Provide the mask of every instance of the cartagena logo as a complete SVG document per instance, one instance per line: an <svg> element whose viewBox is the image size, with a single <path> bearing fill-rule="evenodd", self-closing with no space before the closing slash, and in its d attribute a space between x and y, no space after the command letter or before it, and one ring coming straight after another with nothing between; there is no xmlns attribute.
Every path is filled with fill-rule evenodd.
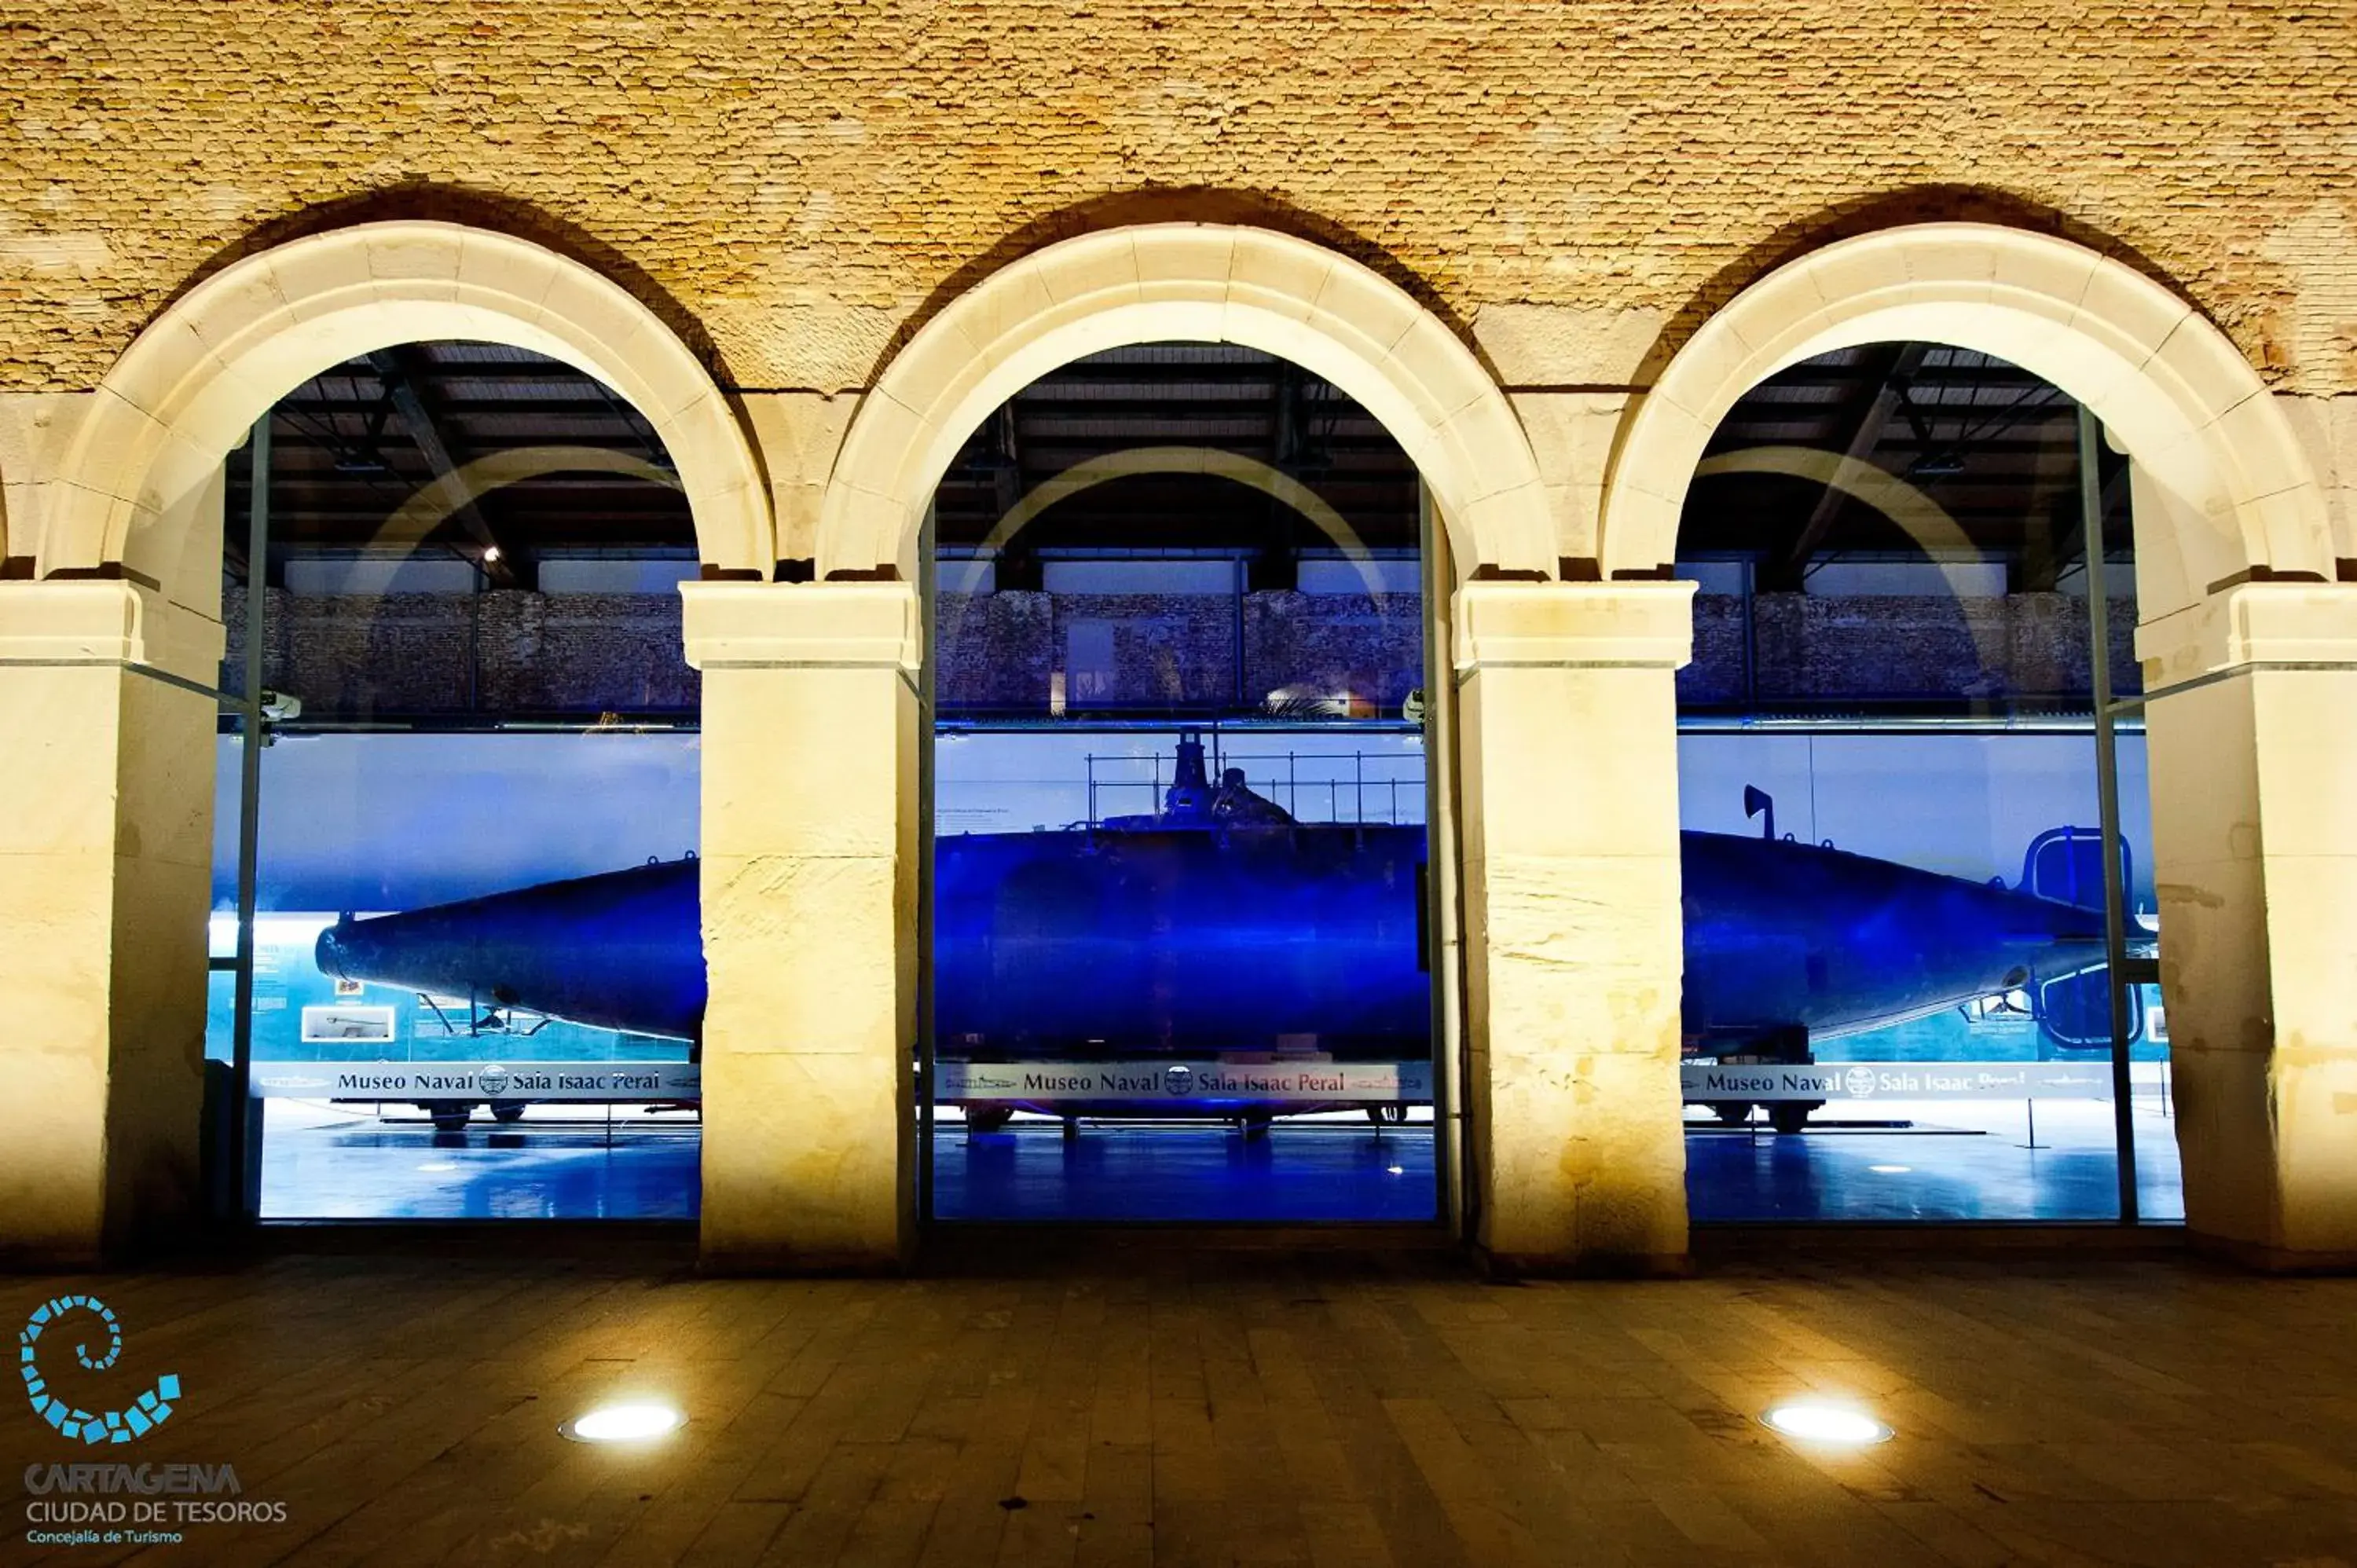
<svg viewBox="0 0 2357 1568"><path fill-rule="evenodd" d="M79 1312L93 1316L105 1327L108 1343L103 1354L93 1356L87 1342L75 1345L73 1353L83 1369L102 1372L113 1366L121 1355L124 1339L117 1316L99 1299L87 1295L66 1295L49 1300L33 1312L19 1335L21 1373L33 1411L63 1437L91 1444L128 1443L166 1423L181 1391L177 1374L163 1375L126 1409L93 1412L75 1406L50 1391L38 1364L37 1348L47 1331L67 1315Z"/></svg>

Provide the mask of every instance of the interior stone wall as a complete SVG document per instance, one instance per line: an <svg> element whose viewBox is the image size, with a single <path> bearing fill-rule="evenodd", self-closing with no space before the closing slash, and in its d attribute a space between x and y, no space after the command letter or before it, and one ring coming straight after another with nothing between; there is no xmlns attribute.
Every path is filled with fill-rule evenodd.
<svg viewBox="0 0 2357 1568"><path fill-rule="evenodd" d="M681 601L677 593L313 596L272 589L264 681L304 700L306 717L696 712L701 678L680 656ZM1695 599L1695 662L1676 673L1679 701L1699 706L1863 696L1953 698L2084 694L2088 683L2085 600L2056 593L1969 598L1760 594L1752 602L1753 665L1746 675L1742 598L1704 594ZM1219 595L1072 595L1007 591L942 596L936 681L944 705L1038 712L1047 705L1053 671L1065 671L1070 705L1222 706L1237 698L1239 636L1233 599ZM1394 717L1422 670L1420 605L1412 596L1361 596L1262 590L1245 596L1241 643L1248 705L1289 684L1327 695L1348 691ZM1109 687L1082 693L1071 664L1072 624L1093 619L1114 623ZM2115 599L2111 625L2115 682L2135 690L2134 601ZM232 592L223 600L231 663L242 660L243 599Z"/></svg>
<svg viewBox="0 0 2357 1568"><path fill-rule="evenodd" d="M2087 600L2054 592L1996 596L1848 596L1762 593L1747 604L1740 596L1703 594L1695 599L1695 660L1676 676L1681 703L1721 706L1847 699L1968 700L1974 698L2083 698L2091 687ZM2141 687L2134 647L2136 605L2132 597L2114 596L2107 626L2114 690L2128 693ZM1747 634L1752 640L1751 664L1744 663Z"/></svg>
<svg viewBox="0 0 2357 1568"><path fill-rule="evenodd" d="M358 718L379 714L433 716L696 713L701 678L681 656L682 603L676 594L544 594L495 589L479 595L316 596L270 589L264 683L301 698L306 719ZM224 595L229 664L234 669L243 658L245 607L242 594Z"/></svg>

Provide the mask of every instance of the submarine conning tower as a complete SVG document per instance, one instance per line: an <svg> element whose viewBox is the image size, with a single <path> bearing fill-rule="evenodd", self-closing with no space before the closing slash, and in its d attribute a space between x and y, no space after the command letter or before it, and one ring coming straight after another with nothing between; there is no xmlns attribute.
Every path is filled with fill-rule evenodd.
<svg viewBox="0 0 2357 1568"><path fill-rule="evenodd" d="M1200 731L1182 731L1178 745L1174 779L1165 796L1163 814L1167 820L1183 821L1209 817L1212 800Z"/></svg>
<svg viewBox="0 0 2357 1568"><path fill-rule="evenodd" d="M1137 832L1241 825L1289 826L1296 821L1287 811L1249 788L1242 768L1224 768L1217 787L1211 783L1200 730L1182 730L1178 743L1174 776L1157 812L1105 817L1097 826L1101 830Z"/></svg>

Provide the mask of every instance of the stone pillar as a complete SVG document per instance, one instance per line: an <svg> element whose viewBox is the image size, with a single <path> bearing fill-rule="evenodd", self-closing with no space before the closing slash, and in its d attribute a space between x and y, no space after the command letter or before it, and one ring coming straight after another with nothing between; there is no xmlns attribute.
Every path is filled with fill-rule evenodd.
<svg viewBox="0 0 2357 1568"><path fill-rule="evenodd" d="M215 700L157 677L160 671L210 688L222 650L221 625L126 581L0 582L0 726L10 750L0 774L0 989L10 1015L0 1034L0 1262L44 1266L81 1265L125 1251L197 1210L212 843Z"/></svg>
<svg viewBox="0 0 2357 1568"><path fill-rule="evenodd" d="M2201 1243L2263 1267L2357 1266L2357 585L2261 582L2235 585L2137 631L2146 683L2162 972L2189 1229Z"/></svg>
<svg viewBox="0 0 2357 1568"><path fill-rule="evenodd" d="M1472 582L1457 595L1454 656L1458 687L1469 1039L1467 1095L1478 1243L1504 1268L1530 1272L1668 1272L1683 1268L1687 1235L1679 1061L1682 942L1674 676L1691 652L1691 583L1548 584Z"/></svg>
<svg viewBox="0 0 2357 1568"><path fill-rule="evenodd" d="M704 673L701 799L703 933L710 988L702 1049L704 1100L702 1249L705 1266L722 1270L889 1270L904 1263L915 1238L913 1078L918 961L918 596L907 584L683 584L686 658Z"/></svg>

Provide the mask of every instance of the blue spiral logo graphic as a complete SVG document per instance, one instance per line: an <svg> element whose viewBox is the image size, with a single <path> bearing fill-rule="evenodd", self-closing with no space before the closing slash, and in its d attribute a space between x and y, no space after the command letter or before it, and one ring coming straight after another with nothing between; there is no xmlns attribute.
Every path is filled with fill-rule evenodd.
<svg viewBox="0 0 2357 1568"><path fill-rule="evenodd" d="M91 1413L49 1392L37 1364L36 1345L51 1324L69 1312L82 1310L95 1315L107 1329L108 1345L104 1354L93 1358L86 1343L75 1346L76 1357L83 1369L101 1372L113 1366L120 1356L124 1339L116 1315L96 1297L70 1294L51 1299L33 1312L19 1335L21 1372L33 1410L66 1439L92 1444L130 1442L163 1423L173 1413L171 1402L181 1395L178 1374L163 1375L127 1409Z"/></svg>

